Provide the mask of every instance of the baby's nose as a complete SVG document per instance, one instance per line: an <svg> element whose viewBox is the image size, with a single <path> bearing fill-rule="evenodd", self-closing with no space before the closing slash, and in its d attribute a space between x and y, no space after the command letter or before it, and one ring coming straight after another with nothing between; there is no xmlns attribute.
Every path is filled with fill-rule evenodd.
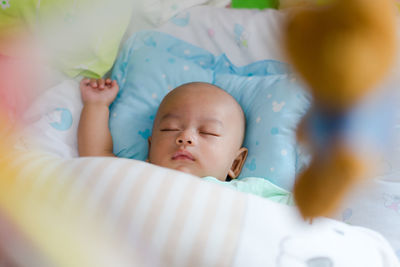
<svg viewBox="0 0 400 267"><path fill-rule="evenodd" d="M176 140L176 144L179 145L193 145L195 140L194 136L186 132L184 132L178 136Z"/></svg>

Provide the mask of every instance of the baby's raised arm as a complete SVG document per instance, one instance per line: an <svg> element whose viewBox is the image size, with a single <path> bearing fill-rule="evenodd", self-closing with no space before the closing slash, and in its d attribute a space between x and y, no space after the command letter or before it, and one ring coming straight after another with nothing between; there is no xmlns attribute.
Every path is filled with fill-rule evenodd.
<svg viewBox="0 0 400 267"><path fill-rule="evenodd" d="M78 130L78 148L79 156L114 156L112 139L108 124L109 120L109 107L117 95L119 87L116 81L112 81L109 79L88 79L86 78L81 81L80 86L82 100L84 105L81 114Z"/></svg>

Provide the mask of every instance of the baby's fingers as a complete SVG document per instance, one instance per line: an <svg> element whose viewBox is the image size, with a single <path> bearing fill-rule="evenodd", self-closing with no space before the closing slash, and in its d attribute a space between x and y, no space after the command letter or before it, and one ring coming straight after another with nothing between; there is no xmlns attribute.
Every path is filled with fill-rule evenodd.
<svg viewBox="0 0 400 267"><path fill-rule="evenodd" d="M95 79L91 79L90 82L91 87L93 88L97 88L98 87L97 80Z"/></svg>
<svg viewBox="0 0 400 267"><path fill-rule="evenodd" d="M105 81L106 86L111 86L111 84L112 82L110 78L107 78Z"/></svg>
<svg viewBox="0 0 400 267"><path fill-rule="evenodd" d="M104 89L105 87L105 83L104 79L98 79L98 88L100 89Z"/></svg>

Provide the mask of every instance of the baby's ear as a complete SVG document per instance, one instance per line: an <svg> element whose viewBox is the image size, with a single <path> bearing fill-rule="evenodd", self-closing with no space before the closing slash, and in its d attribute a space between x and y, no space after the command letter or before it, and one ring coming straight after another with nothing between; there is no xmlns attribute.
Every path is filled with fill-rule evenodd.
<svg viewBox="0 0 400 267"><path fill-rule="evenodd" d="M151 135L148 139L148 155L146 161L147 162L149 162L149 156L151 145Z"/></svg>
<svg viewBox="0 0 400 267"><path fill-rule="evenodd" d="M242 147L237 153L237 155L232 165L230 171L229 169L228 176L232 179L234 179L238 177L241 172L243 166L248 154L248 149L244 147Z"/></svg>

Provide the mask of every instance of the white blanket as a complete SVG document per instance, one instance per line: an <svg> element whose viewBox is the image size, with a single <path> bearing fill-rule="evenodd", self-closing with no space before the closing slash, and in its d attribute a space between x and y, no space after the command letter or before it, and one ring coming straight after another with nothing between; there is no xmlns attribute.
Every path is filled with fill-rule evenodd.
<svg viewBox="0 0 400 267"><path fill-rule="evenodd" d="M81 217L72 219L76 222L92 221L92 227L102 232L111 234L120 246L130 249L129 260L135 266L208 266L231 266L322 267L393 267L398 266L398 261L387 241L375 232L328 219L319 219L310 224L302 221L295 209L266 199L244 194L219 185L203 181L199 178L139 161L110 158L57 159L35 153L19 154L11 167L19 174L14 183L8 183L11 191L24 196L27 203L33 203L38 200L43 202L32 216L40 216L42 209L51 208L59 216L75 215L74 210L83 210ZM79 236L69 236L69 241L74 240L80 240ZM96 250L82 247L83 251ZM110 255L116 251L109 251Z"/></svg>

